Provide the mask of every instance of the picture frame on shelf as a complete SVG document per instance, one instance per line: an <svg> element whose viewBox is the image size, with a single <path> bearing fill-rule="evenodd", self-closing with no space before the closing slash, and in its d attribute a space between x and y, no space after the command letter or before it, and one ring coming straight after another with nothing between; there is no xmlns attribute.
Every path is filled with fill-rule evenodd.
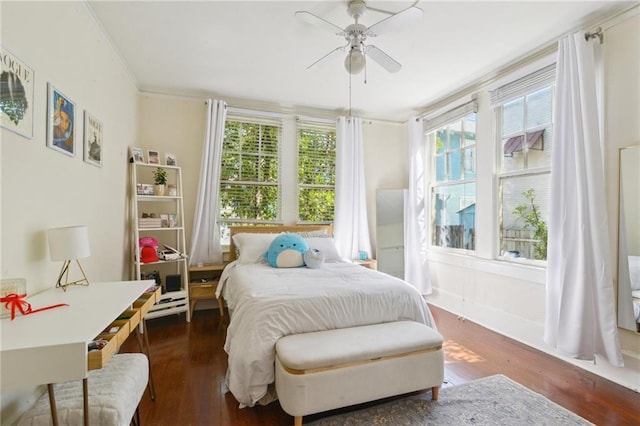
<svg viewBox="0 0 640 426"><path fill-rule="evenodd" d="M177 221L177 214L173 213L169 214L168 215L168 223L170 228L174 228L178 226Z"/></svg>
<svg viewBox="0 0 640 426"><path fill-rule="evenodd" d="M86 110L84 112L84 161L98 167L102 167L103 128L102 123Z"/></svg>
<svg viewBox="0 0 640 426"><path fill-rule="evenodd" d="M0 45L0 62L1 66L0 97L3 101L0 105L0 126L29 139L33 139L34 107L34 93L35 75L34 70L3 46Z"/></svg>
<svg viewBox="0 0 640 426"><path fill-rule="evenodd" d="M161 227L166 228L170 227L169 220L169 215L167 214L160 214L161 226Z"/></svg>
<svg viewBox="0 0 640 426"><path fill-rule="evenodd" d="M136 185L137 189L137 194L140 195L153 195L153 186L154 185L150 184L137 183Z"/></svg>
<svg viewBox="0 0 640 426"><path fill-rule="evenodd" d="M165 153L165 165L170 166L177 166L177 162L175 154L171 153Z"/></svg>
<svg viewBox="0 0 640 426"><path fill-rule="evenodd" d="M160 165L160 155L158 151L154 150L148 150L147 153L147 160L148 164L151 164Z"/></svg>
<svg viewBox="0 0 640 426"><path fill-rule="evenodd" d="M76 131L75 104L71 99L54 87L53 83L48 83L48 103L47 126L47 147L72 157L75 157L75 135Z"/></svg>
<svg viewBox="0 0 640 426"><path fill-rule="evenodd" d="M129 147L129 153L130 161L136 163L144 163L144 158L142 149L137 147Z"/></svg>

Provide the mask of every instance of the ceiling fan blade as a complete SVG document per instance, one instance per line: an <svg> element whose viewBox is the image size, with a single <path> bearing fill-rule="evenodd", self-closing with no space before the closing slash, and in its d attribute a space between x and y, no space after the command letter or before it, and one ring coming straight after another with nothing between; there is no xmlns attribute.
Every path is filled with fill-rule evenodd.
<svg viewBox="0 0 640 426"><path fill-rule="evenodd" d="M349 45L348 43L347 45L338 47L320 58L306 68L307 69L309 69L320 62L330 57L339 52L344 52Z"/></svg>
<svg viewBox="0 0 640 426"><path fill-rule="evenodd" d="M376 23L369 27L368 29L372 36L383 34L391 30L397 31L402 29L416 21L423 16L423 11L419 7L411 6Z"/></svg>
<svg viewBox="0 0 640 426"><path fill-rule="evenodd" d="M331 32L335 34L343 34L344 30L336 25L314 14L307 11L295 11L295 16L307 23L327 31Z"/></svg>
<svg viewBox="0 0 640 426"><path fill-rule="evenodd" d="M402 67L400 63L399 63L380 49L373 45L368 45L366 49L366 55L372 59L376 62L386 70L391 73L395 73L399 71Z"/></svg>

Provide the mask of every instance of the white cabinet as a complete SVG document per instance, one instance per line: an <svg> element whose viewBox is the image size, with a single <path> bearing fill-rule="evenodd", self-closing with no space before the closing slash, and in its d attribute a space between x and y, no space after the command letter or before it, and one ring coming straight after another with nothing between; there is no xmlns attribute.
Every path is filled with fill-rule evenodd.
<svg viewBox="0 0 640 426"><path fill-rule="evenodd" d="M180 167L140 163L130 163L130 212L131 234L132 278L136 280L153 277L159 273L163 293L145 317L150 319L173 314L185 313L186 321L190 321L187 257L185 241L184 214L182 192L182 177ZM167 179L164 195L153 195L154 172L159 168L164 169ZM149 241L157 241L157 260L147 247L142 253L140 241L143 237ZM173 249L179 254L168 254L164 259L161 252Z"/></svg>

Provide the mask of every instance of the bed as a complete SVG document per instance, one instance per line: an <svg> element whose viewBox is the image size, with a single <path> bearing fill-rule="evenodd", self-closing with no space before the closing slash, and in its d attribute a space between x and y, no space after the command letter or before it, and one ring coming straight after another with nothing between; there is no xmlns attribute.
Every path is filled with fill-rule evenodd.
<svg viewBox="0 0 640 426"><path fill-rule="evenodd" d="M231 227L230 262L223 272L216 296L226 299L230 317L224 349L228 355L227 386L242 407L268 403L276 399L270 386L274 381L275 343L282 337L292 334L404 320L416 321L435 328L434 320L422 295L411 285L395 277L363 267L340 258L333 243L330 226L297 226L293 227ZM326 256L321 268L273 268L260 257L266 251L271 240L281 232L299 232L312 248L318 249Z"/></svg>

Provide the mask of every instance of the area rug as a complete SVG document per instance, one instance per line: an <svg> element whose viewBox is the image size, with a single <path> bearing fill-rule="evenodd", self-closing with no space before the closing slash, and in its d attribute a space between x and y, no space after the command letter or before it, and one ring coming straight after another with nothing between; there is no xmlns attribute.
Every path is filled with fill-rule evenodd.
<svg viewBox="0 0 640 426"><path fill-rule="evenodd" d="M370 406L365 408L323 418L303 424L317 426L378 425L400 426L429 425L511 425L515 426L534 425L562 426L567 425L591 425L587 421L544 397L515 382L503 375L496 375L463 384L441 389L438 401L431 401L431 392L426 392Z"/></svg>

